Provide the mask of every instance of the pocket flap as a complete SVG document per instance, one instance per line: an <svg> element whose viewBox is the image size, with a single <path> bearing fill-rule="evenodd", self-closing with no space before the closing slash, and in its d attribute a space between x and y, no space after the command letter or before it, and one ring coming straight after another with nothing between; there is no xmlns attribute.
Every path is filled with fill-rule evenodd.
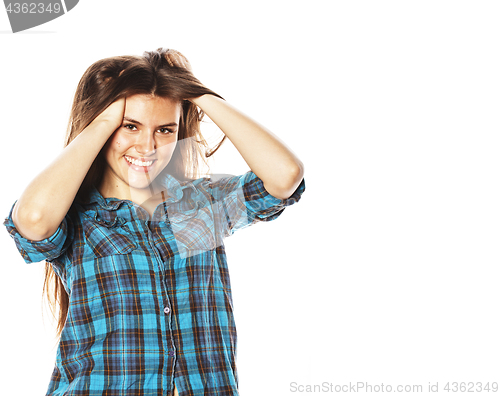
<svg viewBox="0 0 500 396"><path fill-rule="evenodd" d="M137 245L134 243L133 238L125 224L125 220L117 216L108 222L99 217L97 211L93 217L88 217L83 220L83 228L87 244L90 249L96 257L104 257L119 254L126 254L137 248Z"/></svg>

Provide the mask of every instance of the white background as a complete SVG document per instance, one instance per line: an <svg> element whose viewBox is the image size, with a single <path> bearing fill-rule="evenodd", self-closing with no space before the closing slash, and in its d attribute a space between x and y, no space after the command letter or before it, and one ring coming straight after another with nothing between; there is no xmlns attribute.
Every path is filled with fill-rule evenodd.
<svg viewBox="0 0 500 396"><path fill-rule="evenodd" d="M499 200L500 7L495 1L251 1L151 1L83 0L68 14L29 31L11 34L6 12L0 12L0 92L2 160L0 209L4 217L27 183L61 151L74 89L85 69L98 59L114 55L137 54L160 47L174 48L186 54L201 81L278 135L305 162L307 187L301 202L287 209L278 220L245 229L226 240L239 336L238 364L241 395L293 395L308 384L363 382L373 385L424 385L439 383L440 395L447 381L500 381L499 260L500 213ZM50 320L42 321L41 294L43 263L26 265L6 232L0 238L3 265L0 288L3 327L0 347L3 359L0 381L4 395L45 395L54 362L56 347ZM240 174L249 169L229 141L215 158L214 173Z"/></svg>

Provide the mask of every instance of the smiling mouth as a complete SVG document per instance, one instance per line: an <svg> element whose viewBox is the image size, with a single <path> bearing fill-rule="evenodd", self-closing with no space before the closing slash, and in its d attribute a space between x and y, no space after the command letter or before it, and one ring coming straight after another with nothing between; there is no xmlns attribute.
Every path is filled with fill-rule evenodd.
<svg viewBox="0 0 500 396"><path fill-rule="evenodd" d="M124 156L124 157L129 163L137 166L148 167L152 165L154 161L155 160L146 161L142 161L128 156Z"/></svg>

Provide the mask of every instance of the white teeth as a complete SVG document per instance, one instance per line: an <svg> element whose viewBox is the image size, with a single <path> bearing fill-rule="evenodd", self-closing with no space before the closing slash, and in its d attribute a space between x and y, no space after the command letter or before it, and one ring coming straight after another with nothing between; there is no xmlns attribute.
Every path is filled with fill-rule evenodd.
<svg viewBox="0 0 500 396"><path fill-rule="evenodd" d="M146 167L152 165L153 161L149 161L143 162L133 158L126 156L125 155L125 159L129 162L137 166L142 166Z"/></svg>

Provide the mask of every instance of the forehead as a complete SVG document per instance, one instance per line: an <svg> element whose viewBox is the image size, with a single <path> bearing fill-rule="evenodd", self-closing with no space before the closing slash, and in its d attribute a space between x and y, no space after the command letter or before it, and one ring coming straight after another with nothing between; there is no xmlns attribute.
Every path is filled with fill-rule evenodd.
<svg viewBox="0 0 500 396"><path fill-rule="evenodd" d="M181 102L167 98L149 95L139 94L141 95L134 95L126 98L125 116L133 118L141 122L146 122L149 120L153 121L154 120L165 119L168 121L175 121L171 119L173 118L176 120L179 118L181 110Z"/></svg>

